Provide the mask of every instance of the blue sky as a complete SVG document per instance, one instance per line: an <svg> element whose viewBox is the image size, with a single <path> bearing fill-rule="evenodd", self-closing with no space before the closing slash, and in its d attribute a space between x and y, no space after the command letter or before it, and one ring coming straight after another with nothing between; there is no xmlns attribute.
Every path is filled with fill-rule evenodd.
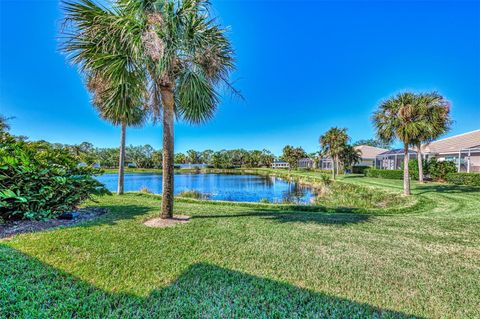
<svg viewBox="0 0 480 319"><path fill-rule="evenodd" d="M338 1L225 1L213 0L214 10L223 24L230 27L230 37L236 50L238 68L232 78L245 97L245 101L225 96L214 119L203 126L192 126L181 123L176 124L176 150L237 148L256 149L268 148L278 155L285 144L304 147L308 151L317 151L318 137L332 126L347 127L353 141L375 136L370 121L371 114L381 100L401 90L437 90L452 102L452 115L455 122L449 136L480 128L480 2L386 1L354 2ZM17 118L11 121L12 133L55 142L72 143L90 141L99 146L117 146L119 138L119 129L99 119L89 102L90 98L76 69L67 63L64 56L58 53L58 32L62 15L58 1L20 1L0 0L0 113ZM128 129L127 144L150 144L156 148L161 147L161 126L148 125L140 129Z"/></svg>

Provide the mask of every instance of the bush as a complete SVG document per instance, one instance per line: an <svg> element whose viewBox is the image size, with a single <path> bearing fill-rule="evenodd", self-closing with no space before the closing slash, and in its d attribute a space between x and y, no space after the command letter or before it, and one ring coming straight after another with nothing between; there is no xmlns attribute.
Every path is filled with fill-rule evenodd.
<svg viewBox="0 0 480 319"><path fill-rule="evenodd" d="M437 161L436 159L432 159L428 161L427 167L426 174L428 174L431 179L438 181L445 181L447 177L448 174L452 173L456 173L457 169L457 168L454 162L450 161Z"/></svg>
<svg viewBox="0 0 480 319"><path fill-rule="evenodd" d="M353 166L352 169L352 173L357 174L365 174L365 170L367 169L370 169L370 166Z"/></svg>
<svg viewBox="0 0 480 319"><path fill-rule="evenodd" d="M445 180L449 183L459 185L475 186L479 186L480 188L480 173L447 173L446 176Z"/></svg>
<svg viewBox="0 0 480 319"><path fill-rule="evenodd" d="M210 197L210 195L194 190L188 190L181 192L176 196L184 198L201 199L209 199Z"/></svg>
<svg viewBox="0 0 480 319"><path fill-rule="evenodd" d="M0 141L0 218L4 220L21 219L46 219L66 211L74 209L83 201L90 198L94 194L99 194L109 192L93 176L101 174L101 170L85 167L79 167L77 162L70 154L63 150L53 148L46 143L17 141L10 137L4 135Z"/></svg>
<svg viewBox="0 0 480 319"><path fill-rule="evenodd" d="M370 177L378 178L393 179L403 179L403 170L385 170L369 168L365 170L365 176Z"/></svg>

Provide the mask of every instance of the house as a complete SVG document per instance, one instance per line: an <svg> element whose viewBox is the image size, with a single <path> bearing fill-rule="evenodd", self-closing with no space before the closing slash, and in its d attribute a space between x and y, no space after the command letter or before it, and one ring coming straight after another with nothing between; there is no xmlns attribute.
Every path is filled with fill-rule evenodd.
<svg viewBox="0 0 480 319"><path fill-rule="evenodd" d="M303 158L299 160L298 161L298 167L301 168L314 168L315 164L315 162L310 158Z"/></svg>
<svg viewBox="0 0 480 319"><path fill-rule="evenodd" d="M440 161L453 161L457 166L457 170L460 172L480 172L480 129L469 132L438 140L422 146L422 150L426 158L435 158Z"/></svg>
<svg viewBox="0 0 480 319"><path fill-rule="evenodd" d="M378 155L384 153L388 151L387 149L380 148L367 145L361 145L353 147L355 150L360 151L361 155L361 159L359 163L358 163L353 166L364 166L375 167L376 165L376 159Z"/></svg>
<svg viewBox="0 0 480 319"><path fill-rule="evenodd" d="M398 169L402 169L403 165L404 155L404 149L394 149L378 154L376 157L375 168L382 169L393 170ZM415 159L417 156L417 152L413 150L409 150L408 155L409 159Z"/></svg>
<svg viewBox="0 0 480 319"><path fill-rule="evenodd" d="M271 168L275 169L278 168L284 168L289 169L290 167L290 166L287 162L281 161L273 161L272 166L271 164Z"/></svg>

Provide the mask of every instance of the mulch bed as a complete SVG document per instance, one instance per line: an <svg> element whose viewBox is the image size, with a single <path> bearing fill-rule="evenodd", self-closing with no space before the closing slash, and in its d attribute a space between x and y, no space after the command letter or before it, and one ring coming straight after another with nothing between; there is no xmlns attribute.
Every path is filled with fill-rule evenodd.
<svg viewBox="0 0 480 319"><path fill-rule="evenodd" d="M158 218L153 218L148 220L144 222L145 225L149 227L158 228L170 227L180 223L186 223L190 221L190 216L182 215L174 215L173 218L163 219L156 217Z"/></svg>
<svg viewBox="0 0 480 319"><path fill-rule="evenodd" d="M9 222L4 224L0 224L0 239L7 239L17 234L24 233L35 232L57 227L62 226L71 226L81 222L91 220L95 218L108 212L108 209L102 208L91 207L89 208L82 208L75 211L79 213L78 216L70 220L66 219L59 219L59 218L42 221L24 220Z"/></svg>

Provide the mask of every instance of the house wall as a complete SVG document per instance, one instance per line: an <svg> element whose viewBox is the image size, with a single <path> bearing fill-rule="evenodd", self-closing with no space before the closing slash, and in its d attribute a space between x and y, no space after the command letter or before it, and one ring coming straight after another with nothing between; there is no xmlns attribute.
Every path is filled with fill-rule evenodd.
<svg viewBox="0 0 480 319"><path fill-rule="evenodd" d="M460 160L460 172L468 172L468 160L470 161L470 172L480 172L480 152L472 152L469 160L468 157L468 152L462 152ZM459 154L438 154L434 156L431 156L435 158L439 161L451 161L455 163L458 168L459 158Z"/></svg>
<svg viewBox="0 0 480 319"><path fill-rule="evenodd" d="M361 161L357 164L353 165L356 166L365 166L374 167L375 165L375 160L373 159L361 159Z"/></svg>

